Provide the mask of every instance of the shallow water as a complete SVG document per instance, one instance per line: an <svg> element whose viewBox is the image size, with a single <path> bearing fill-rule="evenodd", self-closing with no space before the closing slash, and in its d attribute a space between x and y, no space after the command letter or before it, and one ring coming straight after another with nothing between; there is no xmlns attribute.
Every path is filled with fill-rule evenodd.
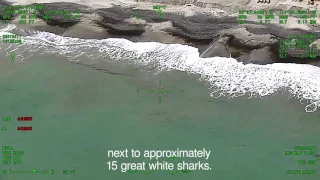
<svg viewBox="0 0 320 180"><path fill-rule="evenodd" d="M319 179L320 165L298 165L297 160L307 159L320 161L319 157L309 156L284 156L286 150L293 150L296 145L313 145L320 149L320 130L319 111L307 114L304 110L304 105L286 95L276 94L271 97L246 99L245 97L230 99L222 97L217 99L210 97L209 84L199 81L197 76L178 71L164 72L155 75L151 73L147 74L134 67L121 63L105 63L104 67L114 67L110 70L130 74L128 76L104 73L93 68L69 62L66 58L56 55L40 55L34 54L32 58L25 59L23 63L12 64L10 60L2 59L0 66L0 100L1 116L10 116L14 119L20 116L33 116L33 122L24 123L13 120L1 123L9 128L1 133L1 145L12 145L15 149L26 151L21 165L2 165L1 169L21 170L44 169L56 170L54 175L34 174L0 174L0 180L46 180L69 179L76 180L99 179L185 179L266 180L314 180ZM187 174L180 173L173 175L167 172L156 171L144 176L143 172L133 173L124 173L108 170L107 162L115 160L119 162L138 162L144 159L123 158L117 159L106 157L109 149L142 149L200 149L205 148L212 151L209 160L211 171L193 171ZM163 87L173 91L163 95L163 101L159 104L157 95L147 91L158 87L159 79ZM319 172L315 175L285 175L288 169L313 169ZM19 132L15 129L23 124L33 126L33 132ZM75 175L63 175L63 169L76 170ZM205 160L181 158L187 162Z"/></svg>

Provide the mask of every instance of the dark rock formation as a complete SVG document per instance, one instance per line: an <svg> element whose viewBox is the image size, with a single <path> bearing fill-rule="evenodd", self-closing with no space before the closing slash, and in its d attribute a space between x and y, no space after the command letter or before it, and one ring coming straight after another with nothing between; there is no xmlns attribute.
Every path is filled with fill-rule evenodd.
<svg viewBox="0 0 320 180"><path fill-rule="evenodd" d="M259 25L260 26L249 24L245 25L244 25L247 31L248 31L255 34L267 34L275 36L281 38L288 38L289 35L294 35L294 34L298 35L303 34L315 34L317 39L320 39L320 36L319 27L312 27L310 31L305 30L301 29L286 29L282 28L275 24L264 24L263 26Z"/></svg>
<svg viewBox="0 0 320 180"><path fill-rule="evenodd" d="M229 39L228 37L224 37L226 38L222 38L216 41L200 55L200 57L204 58L213 57L217 57L215 56L222 57L230 57L231 55L229 51L226 46L226 44Z"/></svg>
<svg viewBox="0 0 320 180"><path fill-rule="evenodd" d="M116 35L140 35L144 33L145 31L144 26L137 24L127 24L121 23L115 24L109 23L102 21L103 22L98 22L96 23L102 27L107 29L108 33Z"/></svg>
<svg viewBox="0 0 320 180"><path fill-rule="evenodd" d="M205 15L198 15L186 18L175 21L173 18L172 24L173 22L174 29L168 29L167 31L169 34L185 38L189 40L190 41L195 41L210 42L217 37L218 32L223 29L228 29L238 25L238 23L237 19L232 17L232 18L229 17L225 18L221 17L221 18L211 18Z"/></svg>
<svg viewBox="0 0 320 180"><path fill-rule="evenodd" d="M45 21L48 25L53 26L58 26L63 28L67 28L72 26L80 22L80 18L74 18L75 14L77 13L86 14L91 13L89 9L89 7L82 5L74 3L60 2L57 2L53 3L36 3L31 5L38 6L44 6L44 8L42 9L37 10L37 17Z"/></svg>
<svg viewBox="0 0 320 180"><path fill-rule="evenodd" d="M129 18L132 17L133 17L133 9L131 8L121 8L117 6L115 6L111 8L105 8L97 9L94 11L104 19L102 20L108 23L123 23L124 20Z"/></svg>
<svg viewBox="0 0 320 180"><path fill-rule="evenodd" d="M169 27L164 30L168 34L179 37L198 45L208 45L208 48L200 56L205 58L215 56L230 57L230 53L237 56L240 61L246 64L250 63L265 64L276 62L307 63L315 62L320 60L318 52L318 58L312 59L301 59L297 50L288 50L288 58L279 58L279 54L280 38L287 38L292 34L316 34L317 39L320 39L319 26L310 26L310 31L298 29L284 29L275 24L260 24L256 22L247 22L248 24L239 25L236 17L214 17L202 14L189 17L181 15L176 15L163 12L162 17L154 10L139 10L131 8L123 8L116 6L110 8L92 9L86 6L73 3L59 2L54 3L39 3L31 5L43 5L44 9L37 10L37 16L42 19L50 26L59 26L62 31L82 21L93 22L103 28L110 34L116 37L126 38L126 34L128 39L140 36L145 32L145 23L129 23L128 19L138 17L148 23L153 23L170 21L173 27ZM10 6L10 3L0 0L0 18L3 17L2 7L6 5ZM96 14L100 17L96 19L86 19L88 14ZM68 11L72 13L67 14L51 13L56 11L61 12ZM74 18L75 13L81 13L81 18ZM46 17L48 10L51 15L51 18ZM191 4L198 4L194 0Z"/></svg>
<svg viewBox="0 0 320 180"><path fill-rule="evenodd" d="M251 63L256 64L268 64L277 62L290 63L309 63L316 64L315 61L320 61L320 52L317 52L317 58L307 57L301 57L306 50L301 48L300 49L296 47L292 48L286 48L286 57L280 57L280 39L287 39L291 35L295 35L298 37L303 34L314 34L317 39L320 34L298 29L289 30L277 28L277 26L271 25L260 26L252 24L251 25L247 25L230 29L222 30L219 32L220 36L225 37L230 37L230 39L227 43L228 48L238 49L238 53L231 53L234 54L239 54L247 50L251 50L251 52L242 56L237 59L245 64ZM305 46L309 46L314 40L310 41L309 38ZM301 38L297 38L296 41L301 41ZM307 52L311 50L311 48L307 48ZM206 53L207 57L214 57L207 54Z"/></svg>
<svg viewBox="0 0 320 180"><path fill-rule="evenodd" d="M10 20L14 18L15 16L13 12L14 10L14 6L13 8L12 3L2 0L0 0L0 20Z"/></svg>
<svg viewBox="0 0 320 180"><path fill-rule="evenodd" d="M245 55L238 58L239 63L240 62L242 62L245 64L260 64L262 65L274 63L276 58L273 53L270 47L264 47L266 48L256 49L251 51L249 55Z"/></svg>
<svg viewBox="0 0 320 180"><path fill-rule="evenodd" d="M278 43L278 41L276 37L272 35L268 34L254 34L246 30L246 28L231 28L233 29L222 30L220 33L221 36L228 36L232 37L230 41L230 44L236 47L246 48L251 50L261 48L268 46L272 46Z"/></svg>
<svg viewBox="0 0 320 180"><path fill-rule="evenodd" d="M112 8L108 8L98 9L97 12L102 18L103 19L96 22L96 23L107 30L109 34L122 35L140 35L144 33L145 31L144 26L139 24L131 24L127 22L123 21L129 18L133 17L133 12L132 8L128 9L122 9L116 6Z"/></svg>

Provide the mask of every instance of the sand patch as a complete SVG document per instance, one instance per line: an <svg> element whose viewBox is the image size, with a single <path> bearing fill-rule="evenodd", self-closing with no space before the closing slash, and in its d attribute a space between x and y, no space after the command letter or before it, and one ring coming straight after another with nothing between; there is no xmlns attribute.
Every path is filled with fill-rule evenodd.
<svg viewBox="0 0 320 180"><path fill-rule="evenodd" d="M111 37L110 36L106 30L94 24L77 24L67 29L63 34L63 36L71 37L75 38L88 39L105 39L109 37Z"/></svg>

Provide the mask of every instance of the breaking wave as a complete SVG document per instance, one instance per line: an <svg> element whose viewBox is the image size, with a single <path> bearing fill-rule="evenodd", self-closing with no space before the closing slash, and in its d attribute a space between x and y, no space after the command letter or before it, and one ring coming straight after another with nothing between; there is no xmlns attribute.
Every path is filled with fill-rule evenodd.
<svg viewBox="0 0 320 180"><path fill-rule="evenodd" d="M33 52L51 54L60 54L75 62L79 61L82 56L90 59L89 63L94 63L105 60L110 58L114 61L123 61L140 65L149 66L154 66L158 71L166 71L177 70L200 75L200 79L208 82L212 85L211 89L212 91L211 96L216 98L221 96L238 97L247 94L254 96L267 96L279 91L285 90L289 92L296 98L307 103L305 109L306 112L315 112L320 105L320 68L310 65L280 63L265 65L256 65L252 64L244 65L232 58L215 57L209 58L200 58L197 49L186 45L176 44L163 44L155 42L139 42L135 43L125 39L113 38L100 40L88 39L82 39L59 36L48 32L32 31L23 40L22 45L16 45L17 47L24 46L16 53L32 56ZM6 33L12 32L15 27L14 25L10 25L0 31L1 36ZM23 52L19 51L23 49Z"/></svg>

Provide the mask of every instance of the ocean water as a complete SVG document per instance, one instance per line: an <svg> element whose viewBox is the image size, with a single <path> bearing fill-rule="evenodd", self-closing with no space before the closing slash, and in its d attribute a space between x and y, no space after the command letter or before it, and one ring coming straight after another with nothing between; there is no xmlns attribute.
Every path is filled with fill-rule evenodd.
<svg viewBox="0 0 320 180"><path fill-rule="evenodd" d="M55 174L0 174L0 180L38 180L137 179L185 179L189 180L202 179L247 180L315 180L320 178L319 156L286 156L284 151L293 151L295 146L306 145L320 147L320 113L318 109L320 97L320 69L309 65L277 64L263 66L255 65L244 65L231 58L216 58L201 59L196 48L180 45L169 45L152 42L146 43L135 43L122 39L88 40L62 37L44 32L34 32L23 38L23 44L1 44L0 79L0 107L1 116L8 116L13 118L8 122L1 122L1 126L6 126L8 131L0 131L0 146L9 146L25 152L22 163L17 165L0 165L1 170L23 171L40 170L54 170ZM172 174L166 171L155 171L147 174L141 173L120 172L120 162L150 162L144 158L108 158L108 150L136 149L141 150L173 150L178 149L203 149L212 150L208 161L201 158L180 158L184 161L209 163L211 170ZM287 175L286 170L317 170L317 174L309 175ZM163 94L161 104L157 90L160 80L162 88L173 91ZM318 165L298 165L297 160L318 160ZM31 125L34 130L30 132L16 131L17 126ZM19 116L33 116L33 122L19 122L15 120ZM118 161L119 169L115 171L109 170L108 161ZM2 29L1 34L11 32L12 26ZM63 170L75 170L75 174L63 174ZM16 55L15 62L11 62L10 55L13 51ZM148 92L152 88L156 93Z"/></svg>

